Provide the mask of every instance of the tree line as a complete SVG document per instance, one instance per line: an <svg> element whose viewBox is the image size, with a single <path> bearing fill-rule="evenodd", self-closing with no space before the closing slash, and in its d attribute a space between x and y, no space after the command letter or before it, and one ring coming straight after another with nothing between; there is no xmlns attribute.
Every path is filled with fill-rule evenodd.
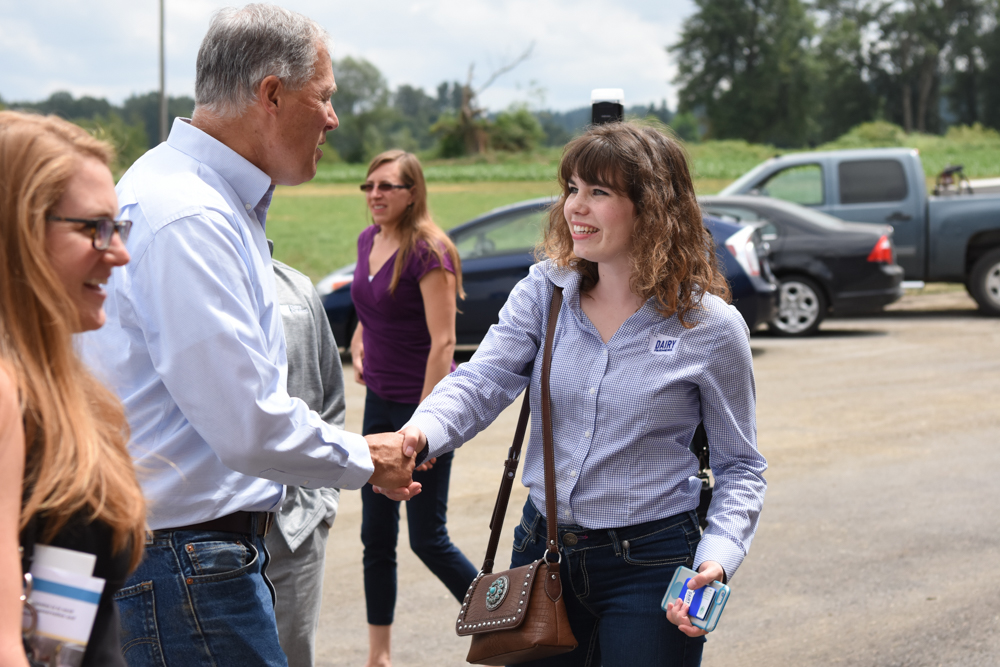
<svg viewBox="0 0 1000 667"><path fill-rule="evenodd" d="M423 88L402 84L392 90L380 70L368 60L347 57L333 62L338 89L332 100L340 121L339 129L327 135L323 161L361 163L388 148L401 148L429 158L451 158L486 152L524 153L563 145L590 123L590 106L564 112L531 110L524 102L492 114L479 106L469 83L442 81L430 95ZM6 107L46 114L54 114L82 125L116 146L120 172L159 141L158 92L130 96L119 107L104 99L85 96L76 99L70 92L57 92L41 102L7 102ZM191 117L195 102L190 96L168 97L169 124L176 117ZM641 117L651 116L669 124L674 117L663 100L659 106L633 106L627 113ZM697 129L693 117L679 127L687 139L696 139Z"/></svg>
<svg viewBox="0 0 1000 667"><path fill-rule="evenodd" d="M159 142L159 93L155 91L140 95L132 95L119 106L111 104L107 99L85 96L76 99L70 92L60 91L52 94L45 100L38 102L6 102L0 97L0 109L6 108L33 112L47 115L54 114L84 127L114 146L117 154L117 171L122 172L144 153ZM190 117L194 107L194 100L189 96L168 97L168 120L172 125L174 117Z"/></svg>
<svg viewBox="0 0 1000 667"><path fill-rule="evenodd" d="M430 95L422 88L403 84L391 90L386 79L376 66L367 60L346 57L333 62L338 87L333 102L341 123L339 129L328 135L328 141L342 160L355 163L363 162L387 148L398 148L421 153L426 157L452 158L493 151L510 152L529 152L545 147L562 146L590 122L590 106L564 112L531 110L526 103L516 103L494 114L479 106L477 98L482 89L473 89L471 73L467 82L442 81ZM673 118L664 101L659 105L631 107L628 113L639 116L653 116L667 124Z"/></svg>
<svg viewBox="0 0 1000 667"><path fill-rule="evenodd" d="M730 0L694 0L698 10L684 22L680 39L666 50L678 63L679 111L695 115L706 138L733 138L785 147L798 147L831 141L862 123L881 119L902 126L906 132L942 133L948 125L983 125L1000 129L1000 38L998 0Z"/></svg>

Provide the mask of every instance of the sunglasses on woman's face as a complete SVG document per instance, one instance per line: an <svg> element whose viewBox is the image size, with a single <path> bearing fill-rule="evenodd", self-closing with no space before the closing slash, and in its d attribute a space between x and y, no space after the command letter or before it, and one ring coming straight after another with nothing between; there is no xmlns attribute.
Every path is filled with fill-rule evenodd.
<svg viewBox="0 0 1000 667"><path fill-rule="evenodd" d="M122 244L127 241L132 225L132 221L126 220L116 221L110 218L102 217L90 219L56 216L48 216L47 221L76 223L82 225L89 230L92 237L92 245L95 250L102 251L109 249L115 231L119 234Z"/></svg>
<svg viewBox="0 0 1000 667"><path fill-rule="evenodd" d="M408 189L412 186L404 184L394 184L386 182L381 182L377 184L370 182L366 182L360 185L360 190L367 193L375 189L386 194L396 189Z"/></svg>

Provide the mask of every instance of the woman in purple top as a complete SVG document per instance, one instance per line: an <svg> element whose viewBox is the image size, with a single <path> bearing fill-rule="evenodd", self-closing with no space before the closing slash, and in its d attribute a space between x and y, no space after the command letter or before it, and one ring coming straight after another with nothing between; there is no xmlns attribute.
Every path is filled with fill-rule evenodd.
<svg viewBox="0 0 1000 667"><path fill-rule="evenodd" d="M351 293L359 321L350 345L356 382L368 386L362 434L390 432L400 429L436 384L454 368L456 297L462 295L460 261L455 246L428 214L426 187L420 163L414 155L396 149L376 156L370 164L366 181L362 186L374 224L363 231L358 240L358 258ZM390 665L390 634L396 596L396 548L400 506L367 484L362 490L363 509L362 528L364 575L370 646L368 667ZM410 547L460 602L478 570L450 541L446 527L447 496L452 456L451 452L418 468L412 479L421 485L422 493L407 504Z"/></svg>

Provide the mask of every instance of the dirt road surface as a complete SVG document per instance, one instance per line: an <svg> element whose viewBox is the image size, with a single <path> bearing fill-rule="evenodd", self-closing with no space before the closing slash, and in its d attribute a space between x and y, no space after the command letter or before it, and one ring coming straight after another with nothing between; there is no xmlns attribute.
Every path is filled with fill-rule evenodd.
<svg viewBox="0 0 1000 667"><path fill-rule="evenodd" d="M731 582L733 593L717 631L708 639L703 665L832 665L913 666L1000 665L1000 336L1000 320L980 317L964 293L907 296L880 317L826 321L817 338L789 341L758 332L752 339L758 395L759 447L769 461L767 496L759 529L746 561ZM363 665L368 647L361 560L359 492L346 492L329 542L317 662L322 667ZM399 555L399 597L394 628L394 664L398 667L446 667L463 664L469 641L453 635L457 604L408 548L404 517ZM448 526L455 542L479 566L489 537L487 524L516 417L516 405L504 412L491 428L459 450L454 463ZM349 430L360 430L364 394L347 365ZM527 492L517 484L500 548L507 548Z"/></svg>

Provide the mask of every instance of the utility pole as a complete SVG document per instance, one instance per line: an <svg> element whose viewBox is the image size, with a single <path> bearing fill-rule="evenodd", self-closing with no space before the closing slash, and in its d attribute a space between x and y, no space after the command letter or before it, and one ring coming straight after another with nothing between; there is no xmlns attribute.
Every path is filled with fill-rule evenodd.
<svg viewBox="0 0 1000 667"><path fill-rule="evenodd" d="M165 0L159 0L160 20L159 47L159 71L160 93L159 118L160 142L166 141L168 130L168 119L167 98L165 84L165 15L164 5Z"/></svg>

